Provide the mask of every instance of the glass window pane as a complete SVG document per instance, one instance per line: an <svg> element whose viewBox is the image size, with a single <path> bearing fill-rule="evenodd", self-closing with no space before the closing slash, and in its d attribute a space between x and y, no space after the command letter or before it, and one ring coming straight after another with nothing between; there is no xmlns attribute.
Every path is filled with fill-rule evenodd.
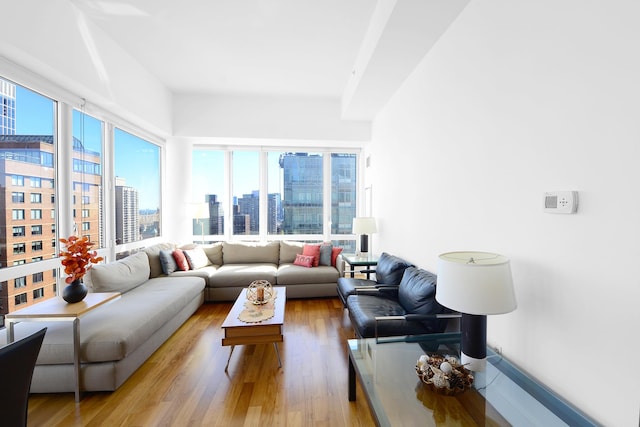
<svg viewBox="0 0 640 427"><path fill-rule="evenodd" d="M86 236L95 244L94 249L105 247L104 222L101 200L102 196L101 191L103 187L102 180L103 156L103 122L80 111L73 110L73 187L72 196L74 212L82 212L82 221L92 223L91 230L80 230L77 216L75 220L75 230L78 235Z"/></svg>
<svg viewBox="0 0 640 427"><path fill-rule="evenodd" d="M348 154L332 153L331 160L331 234L352 234L352 221L356 214L356 187L357 183L356 162L357 159L355 154Z"/></svg>
<svg viewBox="0 0 640 427"><path fill-rule="evenodd" d="M224 235L224 207L225 193L224 189L225 177L225 152L217 150L194 150L192 154L192 194L196 204L207 203L207 208L203 213L199 206L194 206L193 219L193 234L204 236L208 235L219 236Z"/></svg>
<svg viewBox="0 0 640 427"><path fill-rule="evenodd" d="M55 120L57 105L55 101L19 85L0 78L0 184L8 197L2 197L0 212L4 215L0 224L0 239L4 242L3 249L0 253L0 268L19 266L41 260L54 258L56 254L55 248L45 247L41 244L42 238L55 239L55 220L51 218L48 212L56 209L54 203L43 203L54 198L55 189L52 184L56 175L54 158L56 147L54 135L56 134ZM17 280L21 288L19 294L13 286L1 286L0 301L5 301L0 306L0 315L16 310L16 305L24 306L32 303L35 287L32 273ZM52 278L48 277L37 283L38 288L51 285L56 281ZM26 230L42 230L42 236L38 236L36 242ZM49 298L54 294L47 293L45 297Z"/></svg>
<svg viewBox="0 0 640 427"><path fill-rule="evenodd" d="M116 128L114 132L115 180L115 209L116 243L121 244L133 242L160 235L160 203L161 191L160 168L160 147L148 141Z"/></svg>
<svg viewBox="0 0 640 427"><path fill-rule="evenodd" d="M278 166L282 175L282 200L283 220L281 230L281 234L323 234L323 155L316 153L297 153L280 153Z"/></svg>
<svg viewBox="0 0 640 427"><path fill-rule="evenodd" d="M234 203L233 204L233 229L232 231L234 235L259 235L259 153L251 151L233 151L233 162L232 191Z"/></svg>

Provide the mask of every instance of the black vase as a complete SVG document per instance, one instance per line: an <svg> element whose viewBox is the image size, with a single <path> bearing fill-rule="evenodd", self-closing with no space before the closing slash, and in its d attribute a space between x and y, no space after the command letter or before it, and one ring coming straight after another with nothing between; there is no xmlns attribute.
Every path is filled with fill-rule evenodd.
<svg viewBox="0 0 640 427"><path fill-rule="evenodd" d="M75 303L79 302L83 300L87 294L88 290L81 279L76 279L63 289L62 298L68 303Z"/></svg>

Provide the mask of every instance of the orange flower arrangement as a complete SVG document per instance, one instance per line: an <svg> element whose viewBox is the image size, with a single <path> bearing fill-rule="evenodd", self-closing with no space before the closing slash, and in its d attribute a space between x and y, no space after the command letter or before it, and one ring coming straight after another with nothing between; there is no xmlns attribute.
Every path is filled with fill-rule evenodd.
<svg viewBox="0 0 640 427"><path fill-rule="evenodd" d="M61 238L60 242L65 245L65 250L60 252L60 256L63 257L61 262L64 267L64 272L69 276L64 280L68 285L75 280L81 279L91 267L94 264L103 260L103 257L98 257L96 251L89 251L94 244L85 236L81 238L75 236L71 236L67 239Z"/></svg>

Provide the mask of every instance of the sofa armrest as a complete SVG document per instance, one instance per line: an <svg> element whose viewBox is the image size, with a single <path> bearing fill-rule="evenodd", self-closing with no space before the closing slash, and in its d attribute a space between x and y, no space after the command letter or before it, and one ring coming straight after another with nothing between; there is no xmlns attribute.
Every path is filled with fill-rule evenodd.
<svg viewBox="0 0 640 427"><path fill-rule="evenodd" d="M378 340L378 323L382 321L418 321L440 319L444 319L461 318L462 314L457 312L451 313L427 314L407 314L403 315L381 316L376 316L374 319L375 323L374 328L374 337Z"/></svg>

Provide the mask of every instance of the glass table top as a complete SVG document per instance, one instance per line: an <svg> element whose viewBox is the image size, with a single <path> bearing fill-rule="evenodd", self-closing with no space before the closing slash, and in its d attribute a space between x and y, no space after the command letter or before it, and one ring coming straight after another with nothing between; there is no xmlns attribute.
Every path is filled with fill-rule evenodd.
<svg viewBox="0 0 640 427"><path fill-rule="evenodd" d="M460 333L446 333L409 337L354 339L348 341L350 363L353 367L371 408L372 414L379 426L408 426L417 425L426 426L475 425L498 426L565 426L597 425L582 413L520 370L503 357L487 349L487 366L485 372L474 372L474 387L458 396L446 396L435 393L425 386L415 372L415 368L418 358L424 354L437 354L459 356Z"/></svg>

